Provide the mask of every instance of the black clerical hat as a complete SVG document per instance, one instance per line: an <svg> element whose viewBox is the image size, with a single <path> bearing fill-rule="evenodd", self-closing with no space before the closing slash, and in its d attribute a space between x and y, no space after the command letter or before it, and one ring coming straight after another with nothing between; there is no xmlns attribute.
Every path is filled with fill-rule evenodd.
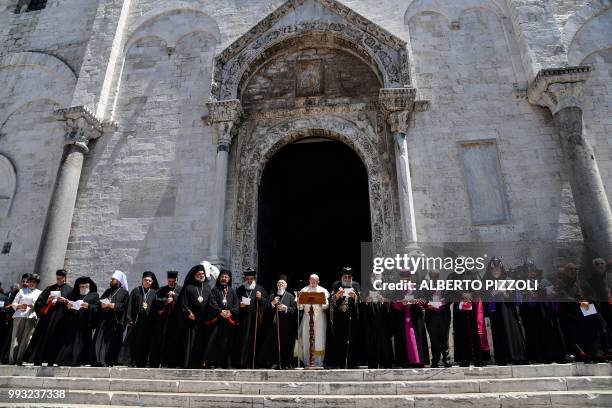
<svg viewBox="0 0 612 408"><path fill-rule="evenodd" d="M341 276L346 275L354 276L353 275L353 271L351 267L346 266L341 269L340 274Z"/></svg>
<svg viewBox="0 0 612 408"><path fill-rule="evenodd" d="M66 277L67 275L67 271L64 269L60 269L56 271L56 276L62 276Z"/></svg>
<svg viewBox="0 0 612 408"><path fill-rule="evenodd" d="M167 271L167 278L172 278L176 279L178 276L178 271Z"/></svg>
<svg viewBox="0 0 612 408"><path fill-rule="evenodd" d="M79 291L79 285L82 284L89 284L90 286L90 292L97 292L97 287L96 285L91 278L83 276L78 278L77 278L74 283L74 288L73 290L77 292Z"/></svg>
<svg viewBox="0 0 612 408"><path fill-rule="evenodd" d="M288 282L288 276L286 274L283 274L279 275L279 276L278 280L282 280L286 282L287 284Z"/></svg>
<svg viewBox="0 0 612 408"><path fill-rule="evenodd" d="M156 290L159 289L158 280L157 282L156 276L153 272L149 271L145 271L144 273L143 271L142 279L149 277L153 280L151 287Z"/></svg>
<svg viewBox="0 0 612 408"><path fill-rule="evenodd" d="M254 269L250 268L249 268L243 272L243 275L246 276L256 276L256 271Z"/></svg>

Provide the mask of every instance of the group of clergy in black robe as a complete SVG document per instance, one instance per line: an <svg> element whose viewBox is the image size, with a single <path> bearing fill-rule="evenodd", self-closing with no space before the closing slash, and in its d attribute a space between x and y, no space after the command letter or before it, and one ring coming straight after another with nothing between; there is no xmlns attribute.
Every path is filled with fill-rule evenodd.
<svg viewBox="0 0 612 408"><path fill-rule="evenodd" d="M256 282L255 270L244 271L244 283L234 289L229 271L221 270L215 280L201 263L189 271L182 286L178 285L176 271L168 271L168 284L160 288L153 272L144 272L139 286L128 292L126 275L119 271L114 272L107 289L100 295L94 282L88 277L76 278L73 288L66 283L66 270L57 270L56 283L44 289L34 304L38 321L23 360L36 364L160 367L209 368L289 368L295 366L294 352L300 318L308 319L308 313L300 312L294 295L287 289L287 277L282 275L270 294ZM555 282L547 284L534 264L526 263L521 269L523 278L540 281L540 290L527 292L483 291L407 291L403 299L391 301L371 288L367 294L354 279L351 268L342 268L339 280L332 285L328 301L325 354L325 366L350 368L365 364L371 368L450 366L449 337L452 319L455 362L463 366L483 365L492 360L491 350L497 365L581 361L607 361L612 347L610 312L610 294L605 261L596 258L591 272L579 279L576 266L571 263L560 269ZM499 258L489 260L483 279L505 279L509 276ZM453 272L445 279L458 280L481 279L475 271ZM439 272L431 271L423 278L434 282L440 278ZM485 317L489 317L492 347L488 339ZM399 271L402 279L416 279L410 272Z"/></svg>

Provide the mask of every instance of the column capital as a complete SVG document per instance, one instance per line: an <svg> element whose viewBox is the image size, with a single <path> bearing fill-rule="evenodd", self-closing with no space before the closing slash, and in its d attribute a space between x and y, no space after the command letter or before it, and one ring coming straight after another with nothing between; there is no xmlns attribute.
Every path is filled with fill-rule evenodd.
<svg viewBox="0 0 612 408"><path fill-rule="evenodd" d="M576 67L554 68L549 68L540 70L535 78L528 88L527 93L528 100L532 104L548 108L551 112L554 115L561 110L568 107L581 107L580 102L585 81L590 77L591 68L588 66L574 66Z"/></svg>
<svg viewBox="0 0 612 408"><path fill-rule="evenodd" d="M219 101L213 100L207 102L208 116L206 119L206 124L214 127L217 133L217 145L225 147L230 145L233 137L233 131L237 126L242 116L243 112L240 100L236 99Z"/></svg>
<svg viewBox="0 0 612 408"><path fill-rule="evenodd" d="M101 137L105 131L115 130L116 126L110 122L103 122L100 120L84 106L75 106L56 110L54 113L57 120L64 123L66 130L66 144L73 144L81 149L87 154L89 150L88 146L90 141Z"/></svg>
<svg viewBox="0 0 612 408"><path fill-rule="evenodd" d="M379 90L379 106L393 133L401 132L406 133L409 126L409 122L412 112L422 112L427 110L429 106L429 101L420 100L416 100L416 88L383 88Z"/></svg>

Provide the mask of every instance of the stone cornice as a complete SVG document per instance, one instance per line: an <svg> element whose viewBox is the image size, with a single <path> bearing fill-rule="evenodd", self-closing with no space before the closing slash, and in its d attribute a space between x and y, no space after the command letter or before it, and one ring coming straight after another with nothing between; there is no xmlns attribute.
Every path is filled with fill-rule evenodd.
<svg viewBox="0 0 612 408"><path fill-rule="evenodd" d="M527 90L527 98L531 104L547 107L554 114L564 108L574 106L580 106L579 100L582 94L583 83L590 77L591 68L588 66L574 66L576 67L554 68L543 69L538 72L536 77Z"/></svg>
<svg viewBox="0 0 612 408"><path fill-rule="evenodd" d="M66 128L66 144L73 144L81 148L86 154L89 150L88 146L90 141L99 138L106 132L116 130L116 125L111 122L103 122L84 106L74 106L71 107L59 109L54 112L55 116L58 121L63 122Z"/></svg>
<svg viewBox="0 0 612 408"><path fill-rule="evenodd" d="M400 132L406 133L409 126L410 117L412 112L421 112L426 111L429 107L429 101L420 100L416 100L416 88L382 88L379 92L379 106L393 133Z"/></svg>

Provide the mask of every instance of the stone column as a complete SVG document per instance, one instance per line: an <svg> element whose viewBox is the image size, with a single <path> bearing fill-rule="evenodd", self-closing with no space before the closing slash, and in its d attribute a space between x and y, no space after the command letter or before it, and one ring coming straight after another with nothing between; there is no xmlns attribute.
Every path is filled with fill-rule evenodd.
<svg viewBox="0 0 612 408"><path fill-rule="evenodd" d="M209 247L210 256L209 261L214 265L220 268L226 267L226 261L223 256L223 245L225 206L227 187L227 179L229 152L234 132L236 128L242 113L241 105L239 100L227 100L225 101L212 101L207 103L209 114L207 123L214 127L217 137L217 148L213 210L211 221L212 228Z"/></svg>
<svg viewBox="0 0 612 408"><path fill-rule="evenodd" d="M412 111L423 111L427 109L428 101L415 101L416 92L415 88L386 88L379 91L379 102L387 121L394 140L398 189L403 240L405 249L418 252L417 238L411 177L410 166L406 137L410 122Z"/></svg>
<svg viewBox="0 0 612 408"><path fill-rule="evenodd" d="M580 223L584 242L592 256L597 255L607 259L612 258L612 212L605 191L594 152L583 131L582 112L580 100L584 83L590 75L590 67L585 66L556 69L545 69L540 71L528 90L529 102L549 108L553 116L553 121L558 131L564 159L564 168L567 173Z"/></svg>
<svg viewBox="0 0 612 408"><path fill-rule="evenodd" d="M72 222L72 218L77 196L78 188L85 155L89 151L88 146L90 141L99 137L103 134L103 124L83 107L79 106L56 111L56 117L65 124L66 131L65 138L65 150L59 170L48 213L44 231L41 241L36 270L40 275L43 283L48 284L53 281L55 270L63 268Z"/></svg>

